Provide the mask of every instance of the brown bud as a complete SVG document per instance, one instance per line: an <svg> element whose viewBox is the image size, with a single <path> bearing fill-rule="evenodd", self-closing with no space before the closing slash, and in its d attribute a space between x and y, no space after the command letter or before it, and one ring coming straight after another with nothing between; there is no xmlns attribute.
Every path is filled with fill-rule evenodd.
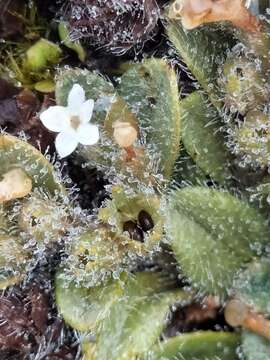
<svg viewBox="0 0 270 360"><path fill-rule="evenodd" d="M248 309L246 305L239 300L235 299L233 299L227 303L224 314L226 321L230 326L234 327L238 326L242 326L246 318L248 313Z"/></svg>
<svg viewBox="0 0 270 360"><path fill-rule="evenodd" d="M260 335L270 340L270 321L263 316L263 315L258 313L249 307L241 301L237 299L233 299L226 304L224 316L228 324L234 327L238 326L242 326L242 327Z"/></svg>
<svg viewBox="0 0 270 360"><path fill-rule="evenodd" d="M171 6L169 13L169 17L173 19L181 18L183 26L187 29L192 29L197 27L202 24L207 23L223 21L228 21L237 27L249 32L256 32L260 31L261 25L258 19L247 9L243 0L176 0Z"/></svg>

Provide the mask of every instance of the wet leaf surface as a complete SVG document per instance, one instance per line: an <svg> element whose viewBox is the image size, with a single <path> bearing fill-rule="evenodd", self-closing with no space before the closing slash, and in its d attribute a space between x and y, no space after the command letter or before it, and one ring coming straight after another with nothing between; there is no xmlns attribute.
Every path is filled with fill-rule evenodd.
<svg viewBox="0 0 270 360"><path fill-rule="evenodd" d="M170 215L167 220L167 226L171 239L171 244L179 264L186 275L200 291L215 295L225 296L230 290L233 278L237 271L255 256L261 254L268 241L268 227L265 220L256 209L226 192L204 187L187 187L171 193L169 209Z"/></svg>
<svg viewBox="0 0 270 360"><path fill-rule="evenodd" d="M155 0L149 0L145 2L141 0L122 0L115 2L112 0L99 1L95 0L88 0L84 2L77 0L70 0L68 8L65 18L69 23L71 31L71 38L79 39L83 38L92 43L92 45L97 44L102 46L113 52L117 53L127 50L135 45L151 38L157 29L157 24L159 17L159 8Z"/></svg>
<svg viewBox="0 0 270 360"><path fill-rule="evenodd" d="M63 321L58 317L54 307L51 290L51 286L47 276L39 275L40 280L39 284L36 280L32 283L31 282L23 288L17 287L1 293L0 302L0 356L3 360L16 359L28 359L31 353L40 353L40 359L54 359L65 360L74 359L78 349L76 344L71 338L68 344L63 344L63 338L64 334L68 340L68 333L64 326Z"/></svg>
<svg viewBox="0 0 270 360"><path fill-rule="evenodd" d="M229 148L234 127L247 121L245 114L227 117L228 100L223 104L226 90L219 87L225 61L236 51L242 56L247 51L256 73L262 64L260 92L269 84L269 37L266 33L244 36L226 26L212 25L185 32L178 21L160 24L166 16L166 0L56 0L0 0L0 106L0 128L10 134L0 136L0 176L19 165L31 179L34 191L23 198L0 205L0 234L6 242L1 251L0 262L11 267L13 258L19 267L19 260L24 258L25 247L36 240L34 234L41 226L44 215L37 193L64 191L55 181L52 166L28 144L10 136L23 136L35 147L53 155L55 135L44 128L39 119L40 112L55 104L66 105L69 91L76 82L86 90L86 98L96 100L92 122L100 125L101 142L96 147L80 148L70 158L55 162L71 198L53 204L45 217L53 222L45 221L46 243L40 242L28 263L21 283L0 292L0 360L82 360L81 347L89 336L76 331L95 332L85 349L85 359L125 359L137 356L149 360L183 358L235 360L240 340L247 360L267 360L269 343L253 334L243 333L241 341L236 331L224 323L223 303L217 302L208 294L231 295L233 277L242 267L250 269L247 263L256 256L261 266L261 254L269 254L268 237L269 229L264 218L259 215L257 201L248 204L250 196L263 196L264 202L269 202L267 188L268 143L265 143L266 160L264 169L250 168L237 157L235 148ZM269 316L268 285L269 270L242 274L234 283L233 290ZM126 151L113 134L112 123L119 120L131 122L135 130L136 151ZM68 32L72 39L82 39L78 54L74 53L74 45L65 38ZM168 217L173 229L171 239L163 226L163 217ZM258 102L250 104L266 114L269 110L258 96ZM189 301L174 305L175 293L185 294ZM68 26L59 38L58 27L59 20L68 20ZM269 128L261 128L255 143L263 141ZM56 214L66 206L73 211L65 213L65 221ZM170 192L172 204L170 214L166 205L168 197L164 184ZM124 193L115 200L114 189L120 184ZM18 223L17 216L22 208L29 216ZM233 184L224 181L232 177L227 165L228 159L233 170ZM62 278L54 280L60 264L64 274ZM124 291L125 275L134 279ZM111 275L118 286L104 285ZM231 194L218 188L219 184L230 187ZM243 40L244 45L232 48L238 38ZM115 91L122 92L112 106ZM31 240L23 242L29 228ZM242 70L236 66L237 75L242 79ZM232 152L233 160L227 156L227 148ZM167 249L169 256L165 256L160 247ZM257 85L258 77L253 77L252 85ZM176 183L182 188L173 192ZM201 87L205 92L203 96L197 90ZM179 98L184 108L179 111ZM140 159L132 163L134 154ZM169 182L174 173L176 182ZM9 77L17 86L5 80ZM269 208L264 213L269 220ZM171 43L165 35L166 27ZM14 276L12 284L20 280ZM42 73L31 72L42 68ZM56 77L56 100L54 93Z"/></svg>

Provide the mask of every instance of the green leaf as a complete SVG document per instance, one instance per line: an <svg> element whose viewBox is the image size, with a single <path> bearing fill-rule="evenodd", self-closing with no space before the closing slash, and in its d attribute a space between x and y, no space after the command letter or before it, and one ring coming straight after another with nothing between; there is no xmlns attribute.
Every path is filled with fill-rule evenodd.
<svg viewBox="0 0 270 360"><path fill-rule="evenodd" d="M221 121L217 111L209 102L203 94L199 92L195 92L180 102L180 110L182 126L182 141L186 150L197 165L200 168L204 171L206 175L210 175L213 179L223 184L230 176L229 165L228 161L229 157L228 153L224 144L224 140L220 131Z"/></svg>
<svg viewBox="0 0 270 360"><path fill-rule="evenodd" d="M86 58L86 53L80 42L81 41L73 41L70 39L70 35L67 23L63 22L60 22L58 26L58 30L59 36L62 41L63 44L68 48L76 52L80 61L84 62Z"/></svg>
<svg viewBox="0 0 270 360"><path fill-rule="evenodd" d="M251 260L253 256L261 254L264 245L267 245L269 229L264 218L252 207L228 193L204 187L190 187L177 190L171 193L168 206L167 229L175 255L184 273L191 279L193 286L204 292L225 296L230 288L235 274L245 263Z"/></svg>
<svg viewBox="0 0 270 360"><path fill-rule="evenodd" d="M43 93L49 93L54 91L55 89L55 85L54 81L50 80L43 80L36 83L35 83L34 87L36 91Z"/></svg>
<svg viewBox="0 0 270 360"><path fill-rule="evenodd" d="M171 42L190 70L202 87L209 95L214 105L220 107L221 103L221 96L218 84L217 83L217 71L220 65L225 62L226 53L230 47L228 43L228 34L218 31L214 28L204 27L189 31L184 30L180 21L169 21L167 28L167 33Z"/></svg>
<svg viewBox="0 0 270 360"><path fill-rule="evenodd" d="M64 318L67 324L79 331L85 332L92 331L96 331L106 317L110 316L111 308L116 303L122 303L127 296L131 299L131 296L135 300L144 296L152 295L168 289L173 286L171 281L157 273L143 272L132 275L122 274L119 279L110 279L99 286L87 287L77 283L71 280L64 270L59 270L55 280L56 301L58 310Z"/></svg>
<svg viewBox="0 0 270 360"><path fill-rule="evenodd" d="M242 335L242 347L244 355L246 360L269 360L270 348L270 341L260 336L250 332L246 331L244 331Z"/></svg>
<svg viewBox="0 0 270 360"><path fill-rule="evenodd" d="M41 153L28 143L10 135L0 134L0 177L14 169L21 169L26 176L32 180L32 186L33 190L37 189L42 191L32 192L27 197L28 203L35 192L37 194L42 194L42 200L44 207L52 195L58 199L58 195L65 195L65 191L56 175L53 167ZM26 238L32 241L38 240L25 229L21 228L21 218L25 199L22 200L17 200L15 204L11 202L7 202L5 207L1 207L0 236L0 288L2 289L14 284L23 279L32 256L30 247L25 247ZM52 218L50 218L51 213L43 218L43 214L39 214L39 220L47 222L45 232L47 236L51 228ZM30 227L30 215L28 210L28 224ZM54 225L54 232L56 230L55 223ZM59 240L59 232L57 238Z"/></svg>
<svg viewBox="0 0 270 360"><path fill-rule="evenodd" d="M179 156L175 164L174 169L173 176L173 180L172 185L177 184L180 188L180 186L193 185L203 185L207 183L208 179L204 172L198 167L190 156L184 148L182 148L179 154Z"/></svg>
<svg viewBox="0 0 270 360"><path fill-rule="evenodd" d="M110 307L123 293L123 288L120 280L109 280L107 283L100 286L89 288L77 285L74 281L70 281L66 276L64 272L57 272L55 283L55 289L56 301L59 313L63 316L66 323L76 330L84 332L94 330L99 322L105 317Z"/></svg>
<svg viewBox="0 0 270 360"><path fill-rule="evenodd" d="M116 303L111 307L109 316L105 319L97 336L97 342L95 348L95 354L94 359L103 360L112 359L110 360L132 359L149 350L152 345L157 341L165 324L166 315L169 310L169 306L179 301L186 301L190 298L187 294L181 291L172 291L150 296L143 296L139 299L133 296L127 296Z"/></svg>
<svg viewBox="0 0 270 360"><path fill-rule="evenodd" d="M182 334L176 337L170 338L156 345L144 358L146 360L173 360L177 359L194 360L235 360L240 358L237 355L237 349L239 345L239 336L234 333L206 331L202 332L198 332Z"/></svg>
<svg viewBox="0 0 270 360"><path fill-rule="evenodd" d="M2 134L0 137L0 176L6 173L13 168L21 168L32 180L33 188L37 187L54 194L55 192L60 193L65 191L57 178L53 167L39 151L26 142L12 136Z"/></svg>
<svg viewBox="0 0 270 360"><path fill-rule="evenodd" d="M180 124L179 97L176 72L168 66L164 60L158 59L149 59L132 67L121 77L121 81L117 89L139 121L139 125L141 138L146 140L146 146L148 150L156 159L160 159L159 168L167 179L171 176L173 167L179 151L180 137Z"/></svg>
<svg viewBox="0 0 270 360"><path fill-rule="evenodd" d="M62 52L59 46L54 43L42 38L29 48L26 53L26 58L24 64L24 68L29 71L34 72L38 72L43 70L47 67L51 65L56 64L59 62Z"/></svg>
<svg viewBox="0 0 270 360"><path fill-rule="evenodd" d="M0 290L4 289L19 282L25 275L25 267L26 267L29 255L26 251L19 237L12 236L5 234L0 234Z"/></svg>

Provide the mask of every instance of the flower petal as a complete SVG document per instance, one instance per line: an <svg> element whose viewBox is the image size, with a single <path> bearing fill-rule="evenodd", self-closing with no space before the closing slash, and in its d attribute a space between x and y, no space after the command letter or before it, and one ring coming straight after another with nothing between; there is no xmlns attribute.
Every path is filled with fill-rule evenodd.
<svg viewBox="0 0 270 360"><path fill-rule="evenodd" d="M71 154L76 148L78 144L78 142L76 139L75 135L72 131L68 131L66 132L62 132L57 135L55 142L56 149L61 158L65 157Z"/></svg>
<svg viewBox="0 0 270 360"><path fill-rule="evenodd" d="M93 113L94 105L94 100L90 99L86 101L81 105L81 106L79 114L80 119L82 124L84 124L88 123L91 119Z"/></svg>
<svg viewBox="0 0 270 360"><path fill-rule="evenodd" d="M85 102L85 92L83 88L78 84L74 84L68 96L68 108L72 115L78 115L82 104Z"/></svg>
<svg viewBox="0 0 270 360"><path fill-rule="evenodd" d="M45 127L51 131L56 132L60 132L69 126L69 114L67 108L66 108L62 106L51 106L40 114L40 119L42 123Z"/></svg>
<svg viewBox="0 0 270 360"><path fill-rule="evenodd" d="M93 145L97 143L99 139L99 131L98 126L90 124L84 124L80 126L79 126L77 130L77 141L83 145Z"/></svg>

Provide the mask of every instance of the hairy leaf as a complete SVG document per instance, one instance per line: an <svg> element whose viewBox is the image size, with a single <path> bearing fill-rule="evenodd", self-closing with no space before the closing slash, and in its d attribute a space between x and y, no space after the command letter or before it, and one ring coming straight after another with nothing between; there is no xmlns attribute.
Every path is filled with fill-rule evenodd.
<svg viewBox="0 0 270 360"><path fill-rule="evenodd" d="M143 61L141 64L135 65L122 76L118 91L127 103L132 111L139 120L139 124L141 139L145 140L146 146L150 153L159 158L159 168L166 178L170 178L174 164L179 152L180 136L180 121L179 98L176 74L174 70L169 68L168 64L163 60L157 59L152 59Z"/></svg>
<svg viewBox="0 0 270 360"><path fill-rule="evenodd" d="M244 355L246 360L267 360L269 359L270 349L270 341L260 336L250 332L246 331L244 331L242 335L242 347Z"/></svg>
<svg viewBox="0 0 270 360"><path fill-rule="evenodd" d="M146 292L144 297L142 293L140 298L132 296L127 296L116 303L111 307L109 315L102 324L97 336L97 341L95 345L94 355L94 359L104 360L109 358L113 360L128 359L134 358L145 352L158 340L165 323L166 315L169 310L169 306L176 302L183 301L187 301L188 297L186 293L179 291L170 291L150 296Z"/></svg>
<svg viewBox="0 0 270 360"><path fill-rule="evenodd" d="M228 33L224 34L220 31L213 28L205 27L189 31L183 29L180 21L169 21L167 28L167 32L170 40L194 76L198 81L202 87L209 95L213 103L219 107L220 107L220 93L217 81L217 71L219 67L225 60L226 56L226 52L229 48L228 39Z"/></svg>
<svg viewBox="0 0 270 360"><path fill-rule="evenodd" d="M39 151L24 141L9 135L2 134L0 137L0 175L4 174L13 168L21 168L32 179L33 187L38 187L52 193L62 191L63 189L56 177L53 167Z"/></svg>
<svg viewBox="0 0 270 360"><path fill-rule="evenodd" d="M199 92L195 92L180 102L180 109L182 125L182 140L185 148L197 166L203 170L206 175L210 175L213 179L223 184L230 177L229 164L229 155L225 147L220 129L221 121L217 111L209 102L203 94Z"/></svg>
<svg viewBox="0 0 270 360"><path fill-rule="evenodd" d="M199 187L190 187L177 190L171 193L168 207L167 230L171 238L171 245L178 261L183 271L191 280L194 286L204 292L215 294L225 295L229 290L232 284L232 280L237 271L256 255L260 255L265 245L267 245L269 229L264 218L252 207L228 193L209 188Z"/></svg>
<svg viewBox="0 0 270 360"><path fill-rule="evenodd" d="M239 336L233 333L206 331L204 332L198 332L182 334L176 337L170 338L155 346L144 358L146 360L172 360L177 359L198 360L213 360L217 359L222 360L234 360L239 359L237 355L237 348L240 341Z"/></svg>

